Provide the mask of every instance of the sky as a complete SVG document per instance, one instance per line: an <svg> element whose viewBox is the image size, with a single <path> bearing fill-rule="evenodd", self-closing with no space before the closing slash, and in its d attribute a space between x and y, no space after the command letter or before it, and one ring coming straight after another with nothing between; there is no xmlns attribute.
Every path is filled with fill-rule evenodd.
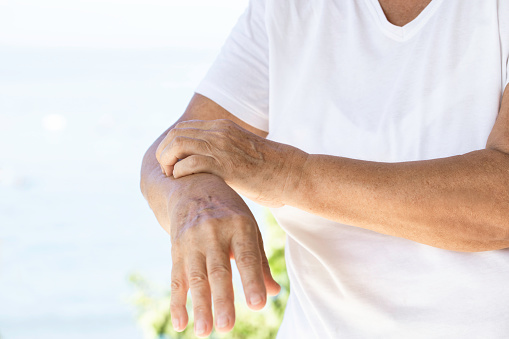
<svg viewBox="0 0 509 339"><path fill-rule="evenodd" d="M41 47L112 48L153 48L176 47L207 48L217 47L218 41L222 41L232 26L232 18L237 18L246 6L245 0L130 0L1 0L0 5L0 45Z"/></svg>

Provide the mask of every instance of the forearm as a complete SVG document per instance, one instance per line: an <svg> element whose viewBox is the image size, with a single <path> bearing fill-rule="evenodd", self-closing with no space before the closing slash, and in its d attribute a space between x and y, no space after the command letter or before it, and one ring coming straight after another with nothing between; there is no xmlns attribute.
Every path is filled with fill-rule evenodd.
<svg viewBox="0 0 509 339"><path fill-rule="evenodd" d="M266 133L257 130L245 124L208 98L195 94L191 100L184 114L157 139L146 152L142 162L140 188L145 198L148 202L159 222L169 234L170 230L169 210L175 207L178 202L189 200L185 198L186 192L190 192L192 187L196 187L202 196L208 187L214 192L221 193L229 188L224 181L220 178L211 174L202 173L176 180L172 176L166 177L163 173L160 165L156 157L156 151L160 143L171 129L181 122L198 119L203 120L230 119L243 126L251 131L260 135L265 135ZM195 200L200 198L193 194ZM229 196L230 192L225 195Z"/></svg>
<svg viewBox="0 0 509 339"><path fill-rule="evenodd" d="M218 185L217 190L222 186L227 186L222 179L214 175L205 173L196 174L185 178L175 179L172 177L168 177L163 174L160 165L155 157L157 147L166 134L164 132L150 147L145 154L142 162L140 186L141 191L162 227L171 235L171 225L169 217L169 209L174 208L181 200L186 191L190 191L192 186L201 186L205 191L205 186Z"/></svg>
<svg viewBox="0 0 509 339"><path fill-rule="evenodd" d="M169 225L168 214L168 193L172 190L172 186L176 184L172 178L169 178L164 175L156 158L155 153L158 145L164 136L163 133L150 147L145 154L142 163L140 183L140 188L142 193L155 215L161 225ZM165 228L165 229L169 234L171 230Z"/></svg>
<svg viewBox="0 0 509 339"><path fill-rule="evenodd" d="M509 248L509 155L493 150L482 150L463 155L435 160L398 163L376 163L323 155L309 155L303 166L294 172L299 174L290 180L285 195L285 203L331 220L411 240L440 248L461 251L479 251Z"/></svg>

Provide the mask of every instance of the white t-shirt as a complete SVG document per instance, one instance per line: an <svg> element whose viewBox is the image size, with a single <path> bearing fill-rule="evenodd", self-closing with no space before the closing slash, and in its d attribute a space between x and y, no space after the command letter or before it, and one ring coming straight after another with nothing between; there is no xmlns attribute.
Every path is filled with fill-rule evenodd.
<svg viewBox="0 0 509 339"><path fill-rule="evenodd" d="M413 161L453 156L484 148L498 112L503 88L507 83L507 64L509 53L509 0L433 0L415 20L401 28L388 22L377 0L252 0L246 12L240 19L215 63L196 91L209 98L252 126L268 131L271 140L292 145L308 152L383 162ZM403 239L333 222L288 206L272 210L282 228L287 232L286 260L291 283L291 293L278 338L390 338L509 339L509 250L474 253L462 253L440 249Z"/></svg>

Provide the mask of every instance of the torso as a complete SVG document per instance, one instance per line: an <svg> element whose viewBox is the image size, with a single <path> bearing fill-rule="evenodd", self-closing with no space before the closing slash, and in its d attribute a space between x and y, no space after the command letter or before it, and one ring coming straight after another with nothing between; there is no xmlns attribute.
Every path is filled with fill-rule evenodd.
<svg viewBox="0 0 509 339"><path fill-rule="evenodd" d="M378 162L419 161L453 156L484 148L498 112L502 88L506 82L509 51L509 5L507 1L477 0L468 3L462 0L405 0L362 0L334 1L326 0L272 0L267 2L267 25L270 52L269 79L270 98L269 139L294 146L312 154L322 154ZM509 276L509 250L469 253L448 251L330 221L289 206L271 210L281 226L287 232L286 261L291 284L290 297L278 338L459 338L507 338L509 309L507 283Z"/></svg>
<svg viewBox="0 0 509 339"><path fill-rule="evenodd" d="M393 24L401 27L407 24L416 18L426 7L432 0L379 0L381 6L386 16L388 21Z"/></svg>

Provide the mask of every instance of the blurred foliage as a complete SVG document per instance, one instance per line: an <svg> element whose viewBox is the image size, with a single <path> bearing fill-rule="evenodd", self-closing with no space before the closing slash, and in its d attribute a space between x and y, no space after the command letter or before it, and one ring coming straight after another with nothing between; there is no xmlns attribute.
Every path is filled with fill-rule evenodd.
<svg viewBox="0 0 509 339"><path fill-rule="evenodd" d="M283 317L289 293L289 280L287 275L284 255L285 233L279 226L271 214L267 210L266 227L267 241L264 245L274 279L281 285L281 291L276 297L269 297L267 304L263 310L255 312L248 308L243 298L243 293L236 293L235 305L236 309L236 322L233 330L225 335L213 331L209 338L254 339L268 339L275 338ZM189 324L183 332L174 331L171 324L171 316L169 311L170 299L170 293L169 288L163 289L155 287L138 274L133 274L130 278L131 283L135 286L136 292L132 300L138 311L138 321L144 332L146 338L173 339L181 339L196 338L193 329L194 324L191 301L188 297L187 307L189 312Z"/></svg>

